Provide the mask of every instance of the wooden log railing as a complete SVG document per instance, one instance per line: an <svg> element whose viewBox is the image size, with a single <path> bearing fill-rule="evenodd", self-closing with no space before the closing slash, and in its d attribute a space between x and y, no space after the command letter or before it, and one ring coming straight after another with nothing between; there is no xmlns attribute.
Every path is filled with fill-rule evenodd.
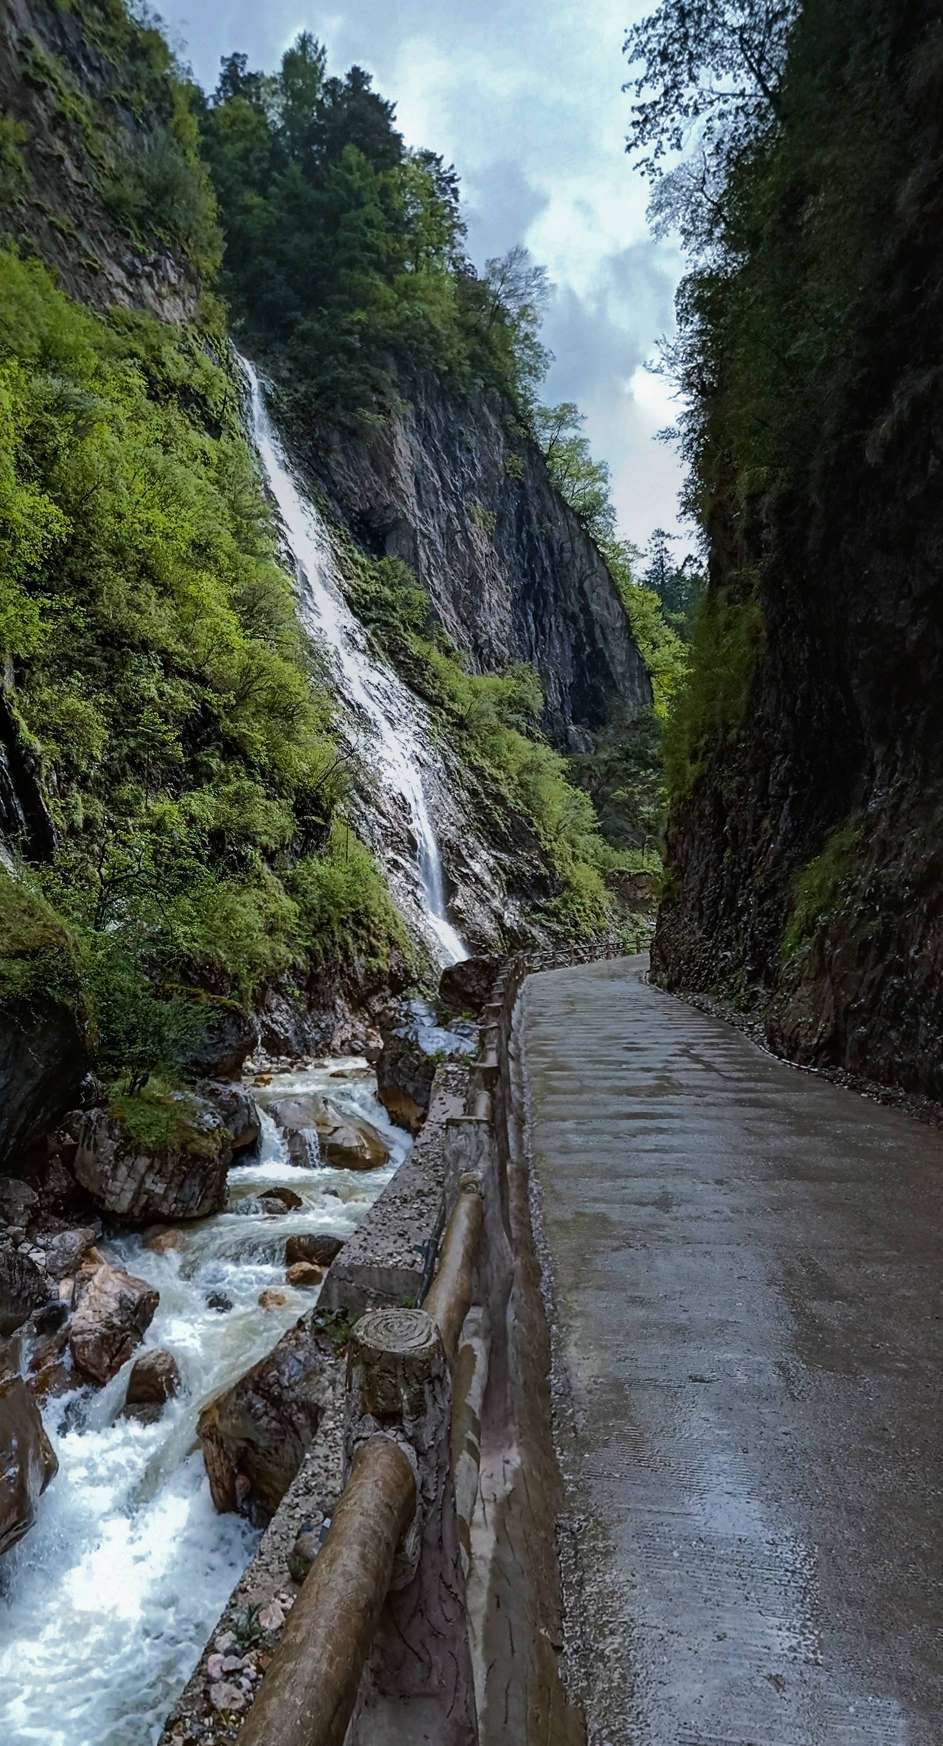
<svg viewBox="0 0 943 1746"><path fill-rule="evenodd" d="M542 960L511 959L499 973L485 1012L464 1115L448 1118L447 1190L454 1198L432 1283L420 1309L371 1310L354 1325L349 1342L345 1426L345 1485L325 1541L299 1593L265 1679L239 1735L239 1746L477 1746L478 1732L464 1592L471 1551L468 1527L477 1493L481 1396L489 1370L488 1299L507 1289L514 1222L507 1199L507 1128L512 1116L507 1040L521 982Z"/></svg>
<svg viewBox="0 0 943 1746"><path fill-rule="evenodd" d="M371 1310L356 1322L349 1341L345 1442L346 1482L323 1546L302 1586L271 1664L239 1736L239 1746L392 1746L399 1741L435 1742L435 1746L475 1746L478 1736L464 1594L465 1566L455 1504L451 1439L452 1364L473 1293L484 1214L480 1180L465 1172L442 1240L437 1271L421 1309Z"/></svg>

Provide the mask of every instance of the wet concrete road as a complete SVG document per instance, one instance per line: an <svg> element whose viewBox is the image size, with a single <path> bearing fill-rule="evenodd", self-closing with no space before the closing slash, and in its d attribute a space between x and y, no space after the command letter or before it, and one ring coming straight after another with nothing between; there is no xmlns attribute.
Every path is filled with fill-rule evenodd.
<svg viewBox="0 0 943 1746"><path fill-rule="evenodd" d="M525 986L521 1028L532 1146L555 1285L558 1346L573 1408L560 1436L577 1562L567 1581L574 1625L568 1644L581 1668L593 1741L623 1746L943 1746L943 1320L943 1137L908 1118L770 1059L736 1032L642 982L643 959L535 975Z"/></svg>

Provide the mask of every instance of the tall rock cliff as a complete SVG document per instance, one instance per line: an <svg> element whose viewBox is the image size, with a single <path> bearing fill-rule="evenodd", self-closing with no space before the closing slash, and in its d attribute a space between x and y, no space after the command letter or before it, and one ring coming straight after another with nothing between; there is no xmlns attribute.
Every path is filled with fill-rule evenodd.
<svg viewBox="0 0 943 1746"><path fill-rule="evenodd" d="M735 401L728 385L708 411L704 446L721 457L704 493L711 541L711 590L698 636L695 675L674 773L675 795L668 836L669 879L653 956L653 972L670 989L719 991L765 1016L770 1041L788 1055L943 1099L943 503L940 486L943 449L943 282L940 241L943 216L943 56L936 7L889 3L858 8L838 31L833 8L806 7L787 88L792 120L781 132L772 221L740 272L759 329L767 296L778 347L750 355L749 400ZM746 420L757 409L740 472L730 464L732 418ZM738 359L725 337L721 367L732 374ZM792 341L790 373L777 364ZM763 479L764 448L777 463Z"/></svg>
<svg viewBox="0 0 943 1746"><path fill-rule="evenodd" d="M535 667L543 685L547 734L562 751L588 751L600 730L636 718L652 706L651 684L614 583L595 545L551 482L540 450L520 429L498 393L482 388L465 394L428 375L403 384L402 409L385 425L364 428L352 435L328 426L303 447L336 515L372 554L405 559L428 594L443 626L477 671L491 671L520 661Z"/></svg>
<svg viewBox="0 0 943 1746"><path fill-rule="evenodd" d="M211 246L209 259L201 260L198 232L211 213L210 189L195 164L195 126L180 109L178 84L168 77L172 58L158 30L134 24L120 0L91 0L80 6L57 4L55 0L6 0L0 12L0 104L4 130L0 169L0 230L55 268L63 289L83 303L102 310L115 306L143 310L165 321L192 321L198 307L202 269L215 266Z"/></svg>

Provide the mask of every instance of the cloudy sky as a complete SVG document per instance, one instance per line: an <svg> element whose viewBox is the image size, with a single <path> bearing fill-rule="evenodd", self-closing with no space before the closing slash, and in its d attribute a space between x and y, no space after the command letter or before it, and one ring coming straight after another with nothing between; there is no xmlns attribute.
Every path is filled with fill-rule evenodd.
<svg viewBox="0 0 943 1746"><path fill-rule="evenodd" d="M247 52L251 65L269 70L299 29L311 29L327 47L331 71L342 72L355 61L373 72L378 90L397 103L398 123L409 144L429 146L454 162L462 177L471 256L478 264L522 240L549 269L555 287L544 336L557 357L545 390L548 400L574 399L585 413L593 450L609 462L622 533L643 545L655 526L675 527L678 466L673 451L653 438L675 415L665 382L647 369L660 335L670 330L680 260L671 246L652 240L645 225L646 186L630 167L623 148L630 100L620 92L626 69L621 50L627 24L651 9L655 0L341 0L322 10L303 0L165 0L159 5L171 35L204 85L214 86L222 53Z"/></svg>

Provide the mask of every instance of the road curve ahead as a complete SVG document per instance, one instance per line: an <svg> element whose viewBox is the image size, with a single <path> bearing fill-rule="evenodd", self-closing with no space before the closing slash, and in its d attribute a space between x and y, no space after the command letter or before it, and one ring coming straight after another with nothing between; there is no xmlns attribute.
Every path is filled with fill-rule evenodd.
<svg viewBox="0 0 943 1746"><path fill-rule="evenodd" d="M737 1032L644 983L645 960L632 959L535 975L524 987L520 1037L529 1112L529 1140L553 1282L560 1385L560 1453L569 1495L568 1641L588 1710L590 1740L608 1746L943 1746L943 1396L942 1383L943 1137L931 1129L767 1057Z"/></svg>

